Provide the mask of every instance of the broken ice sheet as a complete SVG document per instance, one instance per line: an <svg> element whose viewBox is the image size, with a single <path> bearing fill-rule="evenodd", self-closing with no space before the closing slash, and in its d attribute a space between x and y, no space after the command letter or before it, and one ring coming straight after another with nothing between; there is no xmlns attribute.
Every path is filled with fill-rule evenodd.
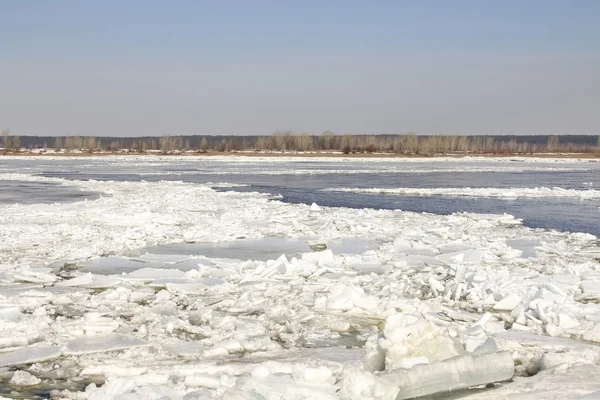
<svg viewBox="0 0 600 400"><path fill-rule="evenodd" d="M134 259L146 262L175 264L175 268L179 263L192 261L197 257L216 259L222 258L227 259L250 260L266 261L279 258L283 253L289 259L307 252L330 249L336 254L359 254L369 249L370 245L366 240L355 238L345 238L321 242L321 246L314 249L310 247L311 240L292 239L273 237L266 237L257 239L242 239L220 242L175 243L137 250L130 253Z"/></svg>
<svg viewBox="0 0 600 400"><path fill-rule="evenodd" d="M63 349L63 355L78 355L102 352L106 352L127 349L137 347L141 347L149 345L146 341L116 334L107 334L109 335L88 336L72 340L66 343Z"/></svg>
<svg viewBox="0 0 600 400"><path fill-rule="evenodd" d="M83 266L78 270L81 272L91 272L95 274L103 274L107 275L114 274L119 274L123 272L131 272L142 268L155 267L159 267L163 264L136 260L123 257L113 256L106 257L101 257L93 258L85 262Z"/></svg>
<svg viewBox="0 0 600 400"><path fill-rule="evenodd" d="M537 257L536 247L542 244L540 240L536 239L510 239L506 240L506 244L511 247L521 251L523 258L533 258Z"/></svg>
<svg viewBox="0 0 600 400"><path fill-rule="evenodd" d="M224 258L242 260L253 260L266 261L270 259L275 259L285 253L289 258L295 255L311 250L307 243L301 240L293 240L282 238L261 238L259 239L240 239L231 241L217 242L176 243L163 245L139 250L142 255L135 257L145 261L150 260L155 261L160 260L163 262L171 261L182 262L182 256L192 257L195 256L201 256L207 258Z"/></svg>
<svg viewBox="0 0 600 400"><path fill-rule="evenodd" d="M37 345L27 347L3 353L0 353L0 367L14 366L15 365L30 364L52 360L62 356L63 351L59 346Z"/></svg>

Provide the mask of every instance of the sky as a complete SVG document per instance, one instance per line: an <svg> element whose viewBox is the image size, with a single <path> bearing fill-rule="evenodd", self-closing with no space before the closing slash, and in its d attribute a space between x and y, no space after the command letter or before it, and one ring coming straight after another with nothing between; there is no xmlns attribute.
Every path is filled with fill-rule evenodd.
<svg viewBox="0 0 600 400"><path fill-rule="evenodd" d="M9 128L14 135L74 135L119 136L215 134L270 134L281 129L318 134L324 131L373 134L416 132L420 134L600 134L600 1L594 0L383 1L325 0L253 1L55 0L0 0L0 129Z"/></svg>

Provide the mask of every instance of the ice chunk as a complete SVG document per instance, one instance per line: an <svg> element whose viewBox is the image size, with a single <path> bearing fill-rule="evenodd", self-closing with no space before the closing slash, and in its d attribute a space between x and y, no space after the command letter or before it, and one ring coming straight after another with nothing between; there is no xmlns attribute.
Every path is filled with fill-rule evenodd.
<svg viewBox="0 0 600 400"><path fill-rule="evenodd" d="M473 353L475 349L484 344L487 338L483 337L477 337L469 336L464 340L465 350L468 352Z"/></svg>
<svg viewBox="0 0 600 400"><path fill-rule="evenodd" d="M339 393L339 398L343 400L395 400L400 390L397 385L386 380L378 377L372 374L361 370L355 367L344 368L341 391Z"/></svg>
<svg viewBox="0 0 600 400"><path fill-rule="evenodd" d="M82 322L81 327L88 335L92 335L100 333L107 333L115 331L119 326L119 322L111 318L107 317L102 317L99 313L91 312L86 314Z"/></svg>
<svg viewBox="0 0 600 400"><path fill-rule="evenodd" d="M333 377L331 369L324 366L312 368L306 366L302 364L298 364L293 366L292 373L295 381L302 384L315 385L320 385L331 384L335 383L335 378Z"/></svg>
<svg viewBox="0 0 600 400"><path fill-rule="evenodd" d="M484 343L480 345L473 351L473 355L476 356L495 353L498 351L498 347L496 341L492 338L488 338Z"/></svg>
<svg viewBox="0 0 600 400"><path fill-rule="evenodd" d="M413 248L413 242L410 240L405 239L401 237L395 240L393 244L396 251L401 252L405 252L408 250Z"/></svg>
<svg viewBox="0 0 600 400"><path fill-rule="evenodd" d="M64 355L78 355L101 352L121 350L130 348L146 346L148 343L142 340L116 334L108 334L108 335L85 337L69 341L64 348Z"/></svg>
<svg viewBox="0 0 600 400"><path fill-rule="evenodd" d="M480 249L469 249L461 251L439 255L438 258L448 262L465 263L473 264L474 263L478 263L484 260L494 259L494 257L492 253L488 251Z"/></svg>
<svg viewBox="0 0 600 400"><path fill-rule="evenodd" d="M321 207L320 207L315 203L313 202L310 207L310 210L313 211L321 211Z"/></svg>
<svg viewBox="0 0 600 400"><path fill-rule="evenodd" d="M379 275L392 271L392 265L383 264L378 260L362 260L358 262L349 263L348 267L353 269L357 271L362 274L367 274L374 273Z"/></svg>
<svg viewBox="0 0 600 400"><path fill-rule="evenodd" d="M111 399L116 397L116 396L131 392L135 388L136 384L134 379L128 378L119 378L108 382L104 385L98 390L94 391L88 398L88 400L98 400Z"/></svg>
<svg viewBox="0 0 600 400"><path fill-rule="evenodd" d="M173 339L159 343L163 350L180 356L189 357L196 357L200 354L207 350L207 347L195 341L193 342L189 342L176 339Z"/></svg>
<svg viewBox="0 0 600 400"><path fill-rule="evenodd" d="M433 364L417 365L407 370L403 369L382 373L381 377L400 388L397 399L406 399L466 388L472 386L507 380L512 378L514 373L514 364L512 356L506 352L477 356L461 356Z"/></svg>
<svg viewBox="0 0 600 400"><path fill-rule="evenodd" d="M50 268L35 268L23 267L17 270L8 272L7 275L12 280L16 282L39 283L51 283L59 279L52 272Z"/></svg>
<svg viewBox="0 0 600 400"><path fill-rule="evenodd" d="M32 346L20 349L0 354L0 367L4 367L23 364L29 364L51 360L60 357L62 353L62 349L57 346Z"/></svg>
<svg viewBox="0 0 600 400"><path fill-rule="evenodd" d="M594 360L587 359L576 353L572 354L568 352L564 353L558 353L554 352L552 353L547 353L542 355L537 363L537 369L540 371L551 369L561 365L566 365L570 366L576 364L594 364Z"/></svg>
<svg viewBox="0 0 600 400"><path fill-rule="evenodd" d="M520 304L522 300L521 296L515 293L512 293L507 296L494 305L494 310L501 311L511 311L516 308L518 304Z"/></svg>
<svg viewBox="0 0 600 400"><path fill-rule="evenodd" d="M364 290L360 288L351 286L347 286L343 284L335 284L329 290L330 294L327 298L326 306L328 310L337 311L347 311L352 309L355 305L355 301L365 296ZM362 304L368 304L368 302L362 302Z"/></svg>
<svg viewBox="0 0 600 400"><path fill-rule="evenodd" d="M593 235L588 233L580 232L576 232L571 234L571 237L578 240L585 241L593 241L597 239L596 236Z"/></svg>
<svg viewBox="0 0 600 400"><path fill-rule="evenodd" d="M521 257L526 258L533 258L537 257L536 247L541 245L541 242L539 240L531 239L507 239L506 242L507 245L522 252Z"/></svg>
<svg viewBox="0 0 600 400"><path fill-rule="evenodd" d="M566 370L556 369L547 371L525 379L520 378L502 385L497 385L491 390L477 391L471 395L465 393L464 399L475 400L486 400L515 399L523 400L536 399L556 400L575 399L597 400L600 388L600 367L593 365L586 364L574 366Z"/></svg>
<svg viewBox="0 0 600 400"><path fill-rule="evenodd" d="M558 314L558 326L562 329L570 329L575 327L579 325L580 324L579 322L568 315L563 313L559 313L561 314Z"/></svg>
<svg viewBox="0 0 600 400"><path fill-rule="evenodd" d="M208 286L201 282L176 283L170 282L172 283L165 283L165 286L168 291L172 293L193 294L197 294L202 293L206 290Z"/></svg>
<svg viewBox="0 0 600 400"><path fill-rule="evenodd" d="M456 266L455 279L457 283L462 282L465 280L466 272L466 265L464 264L460 264Z"/></svg>
<svg viewBox="0 0 600 400"><path fill-rule="evenodd" d="M0 349L12 347L26 346L40 340L42 336L41 331L20 332L17 334L11 332L7 330L1 330L2 334L0 337Z"/></svg>
<svg viewBox="0 0 600 400"><path fill-rule="evenodd" d="M417 363L428 362L436 362L466 353L464 349L456 340L446 333L444 329L439 327L419 316L406 313L399 313L389 316L386 321L383 333L385 337L383 347L386 353L386 369L409 368Z"/></svg>
<svg viewBox="0 0 600 400"><path fill-rule="evenodd" d="M26 371L16 371L10 380L10 385L15 386L33 386L41 383L41 379L37 378Z"/></svg>
<svg viewBox="0 0 600 400"><path fill-rule="evenodd" d="M123 272L130 272L145 267L152 266L152 264L141 261L137 261L126 258L114 256L110 256L106 257L100 257L89 260L86 264L80 271L85 272L92 272L96 274L119 274Z"/></svg>
<svg viewBox="0 0 600 400"><path fill-rule="evenodd" d="M586 280L581 282L581 288L585 295L586 294L600 294L600 280Z"/></svg>
<svg viewBox="0 0 600 400"><path fill-rule="evenodd" d="M600 347L596 345L575 340L560 338L555 338L544 335L539 335L531 332L521 331L510 330L506 331L494 333L493 336L497 343L500 350L513 352L518 355L521 362L527 369L531 373L536 373L538 367L537 360L545 354L555 353L560 355L569 354L569 357L579 357L586 360L590 363L595 363L600 358Z"/></svg>
<svg viewBox="0 0 600 400"><path fill-rule="evenodd" d="M590 329L585 332L582 336L583 339L587 341L596 343L600 343L600 323L597 323Z"/></svg>
<svg viewBox="0 0 600 400"><path fill-rule="evenodd" d="M218 375L206 374L192 374L194 375L189 375L185 377L185 385L189 387L199 387L211 389L218 389L221 385L221 381Z"/></svg>
<svg viewBox="0 0 600 400"><path fill-rule="evenodd" d="M378 303L378 299L374 296L358 296L353 299L354 306L365 310L369 310L373 311L377 309Z"/></svg>
<svg viewBox="0 0 600 400"><path fill-rule="evenodd" d="M400 260L405 261L407 265L416 267L435 266L446 266L447 264L445 261L434 257L422 255L408 255L408 256L400 258Z"/></svg>
<svg viewBox="0 0 600 400"><path fill-rule="evenodd" d="M93 276L91 273L87 273L74 278L62 281L55 284L55 286L60 287L69 287L80 286L88 284L92 282L93 280Z"/></svg>
<svg viewBox="0 0 600 400"><path fill-rule="evenodd" d="M333 252L329 249L326 250L317 252L304 253L303 252L301 256L302 260L311 262L315 264L335 262Z"/></svg>
<svg viewBox="0 0 600 400"><path fill-rule="evenodd" d="M0 308L0 320L7 321L15 322L19 320L22 316L22 315L18 307L8 307L4 308Z"/></svg>
<svg viewBox="0 0 600 400"><path fill-rule="evenodd" d="M120 278L115 277L98 275L94 275L91 273L87 273L77 277L67 280L62 281L55 284L55 286L60 287L80 287L92 289L102 289L111 287L115 286L121 282Z"/></svg>
<svg viewBox="0 0 600 400"><path fill-rule="evenodd" d="M334 387L330 385L309 385L296 383L290 379L272 376L268 379L246 378L239 378L236 382L236 388L242 392L250 394L252 398L268 400L284 399L288 400L329 399L333 400L338 399Z"/></svg>

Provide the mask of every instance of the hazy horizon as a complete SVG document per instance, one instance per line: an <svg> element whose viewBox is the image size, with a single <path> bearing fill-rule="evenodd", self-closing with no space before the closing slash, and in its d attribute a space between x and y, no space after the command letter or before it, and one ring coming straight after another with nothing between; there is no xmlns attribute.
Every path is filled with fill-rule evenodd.
<svg viewBox="0 0 600 400"><path fill-rule="evenodd" d="M8 132L9 136L50 138L61 137L87 137L104 138L102 137L115 138L132 139L146 137L155 138L159 138L163 136L180 137L184 138L189 137L216 137L273 136L287 132L277 131L263 134L259 133L255 134L201 134L173 134L169 133L154 135L107 135L103 134L97 135L85 135L71 134L67 135L61 134L57 135L43 134L18 134L7 128L0 133ZM411 132L383 133L379 134L344 132L329 132L339 136L349 135L356 136L384 136L409 135L414 134L418 136L451 136L484 137L488 136L497 137L514 136L518 137L541 136L586 136L599 137L600 133L584 133L548 134L541 133L535 134L464 134L444 133L432 134L424 133L420 134ZM294 135L322 136L325 132L317 133L301 132L289 130Z"/></svg>
<svg viewBox="0 0 600 400"><path fill-rule="evenodd" d="M217 3L184 1L170 4L156 1L52 2L27 2L8 0L1 2L0 49L0 129L9 128L14 135L62 136L69 135L114 136L209 135L266 135L283 130L319 134L327 129L337 133L374 134L400 133L481 135L544 134L600 134L600 1L492 1L420 2L380 1L369 4L357 1L253 2L230 1Z"/></svg>

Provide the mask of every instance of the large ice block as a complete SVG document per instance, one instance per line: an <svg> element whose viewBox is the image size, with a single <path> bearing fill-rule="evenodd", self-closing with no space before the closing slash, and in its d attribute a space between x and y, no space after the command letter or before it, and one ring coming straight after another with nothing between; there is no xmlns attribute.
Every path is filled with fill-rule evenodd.
<svg viewBox="0 0 600 400"><path fill-rule="evenodd" d="M398 386L393 383L355 367L345 369L343 375L342 388L338 394L340 399L345 400L393 400L397 398L399 391Z"/></svg>
<svg viewBox="0 0 600 400"><path fill-rule="evenodd" d="M60 357L62 353L62 348L55 346L31 346L25 348L19 349L9 352L0 354L0 367L4 367L23 364L29 364L46 361Z"/></svg>
<svg viewBox="0 0 600 400"><path fill-rule="evenodd" d="M460 356L432 364L422 364L416 365L409 369L400 369L382 373L380 376L400 388L397 400L430 395L437 393L467 388L473 386L511 379L514 373L514 364L512 356L507 352L500 353L488 354L480 356Z"/></svg>

